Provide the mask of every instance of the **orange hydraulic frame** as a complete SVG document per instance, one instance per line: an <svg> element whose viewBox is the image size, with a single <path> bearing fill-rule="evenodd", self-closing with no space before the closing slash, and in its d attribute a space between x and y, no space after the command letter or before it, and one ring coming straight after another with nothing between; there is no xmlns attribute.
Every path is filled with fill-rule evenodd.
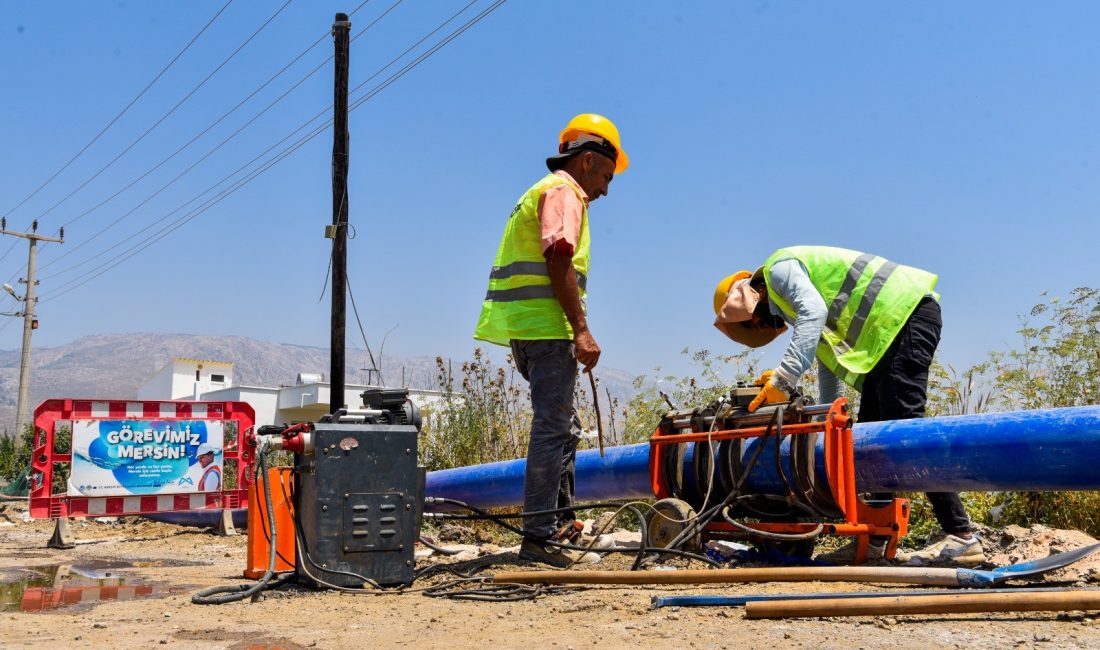
<svg viewBox="0 0 1100 650"><path fill-rule="evenodd" d="M828 484L837 506L844 516L844 522L798 523L745 523L747 527L764 532L799 534L811 532L821 525L821 533L856 537L855 563L865 562L870 537L888 537L885 556L894 558L900 538L906 535L910 508L909 499L895 499L883 506L869 506L856 493L852 429L852 419L848 414L848 400L841 397L832 404L824 421L782 425L783 435L801 435L824 432L825 461ZM768 426L750 428L679 434L665 434L658 428L651 439L650 476L654 493L658 499L672 497L671 490L664 482L660 468L662 447L674 444L756 438L766 434ZM737 530L724 521L712 522L704 528L704 536L709 532L733 533Z"/></svg>

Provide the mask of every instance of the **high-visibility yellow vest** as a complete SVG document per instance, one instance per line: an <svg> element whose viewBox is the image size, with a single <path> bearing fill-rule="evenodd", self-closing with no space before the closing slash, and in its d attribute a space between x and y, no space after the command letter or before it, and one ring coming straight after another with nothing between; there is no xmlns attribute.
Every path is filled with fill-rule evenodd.
<svg viewBox="0 0 1100 650"><path fill-rule="evenodd" d="M514 208L505 228L489 278L488 291L484 300L474 338L505 346L513 339L526 340L573 339L573 330L552 289L547 265L542 250L538 207L540 196L545 190L558 185L568 185L583 203L583 192L575 184L556 174L548 174L523 194ZM582 310L586 299L586 285L589 266L590 242L586 205L582 213L580 234L572 260L577 277Z"/></svg>
<svg viewBox="0 0 1100 650"><path fill-rule="evenodd" d="M932 293L939 276L923 270L894 263L877 256L839 248L819 246L795 246L778 250L764 263L764 276L768 286L768 298L790 317L797 317L794 309L772 290L770 277L773 264L793 257L804 265L814 286L821 295L828 309L825 327L815 353L822 364L846 383L858 389L862 384L863 378L880 360L923 297Z"/></svg>

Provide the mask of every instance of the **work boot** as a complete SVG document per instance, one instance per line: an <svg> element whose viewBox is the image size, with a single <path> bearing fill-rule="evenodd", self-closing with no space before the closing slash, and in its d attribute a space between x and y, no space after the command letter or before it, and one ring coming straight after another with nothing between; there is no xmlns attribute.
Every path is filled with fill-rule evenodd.
<svg viewBox="0 0 1100 650"><path fill-rule="evenodd" d="M857 545L857 540L853 539L843 546L831 552L820 554L813 559L820 560L837 565L851 565L855 560L855 556ZM883 559L885 555L886 541L877 542L872 539L868 545L866 563Z"/></svg>
<svg viewBox="0 0 1100 650"><path fill-rule="evenodd" d="M897 559L903 561L905 566L923 566L939 563L950 563L967 565L980 563L986 560L979 538L975 536L967 540L954 535L947 535L945 538L922 549L911 553L899 553Z"/></svg>
<svg viewBox="0 0 1100 650"><path fill-rule="evenodd" d="M596 553L562 548L534 540L525 539L520 546L519 555L519 560L537 562L560 568L566 568L575 564L588 564L600 562L601 557Z"/></svg>

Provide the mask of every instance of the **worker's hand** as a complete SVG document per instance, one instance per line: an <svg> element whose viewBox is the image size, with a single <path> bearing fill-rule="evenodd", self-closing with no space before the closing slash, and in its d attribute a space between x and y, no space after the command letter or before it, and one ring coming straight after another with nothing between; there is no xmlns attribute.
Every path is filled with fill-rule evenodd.
<svg viewBox="0 0 1100 650"><path fill-rule="evenodd" d="M769 376L763 387L749 405L747 410L751 413L756 411L761 406L768 404L781 403L789 401L790 397L786 391L778 387Z"/></svg>
<svg viewBox="0 0 1100 650"><path fill-rule="evenodd" d="M775 371L770 369L763 372L758 378L754 380L753 385L763 386L769 381Z"/></svg>
<svg viewBox="0 0 1100 650"><path fill-rule="evenodd" d="M575 349L575 355L577 359L584 367L585 372L595 367L601 354L601 349L592 336L589 330L586 328L576 332L574 337Z"/></svg>

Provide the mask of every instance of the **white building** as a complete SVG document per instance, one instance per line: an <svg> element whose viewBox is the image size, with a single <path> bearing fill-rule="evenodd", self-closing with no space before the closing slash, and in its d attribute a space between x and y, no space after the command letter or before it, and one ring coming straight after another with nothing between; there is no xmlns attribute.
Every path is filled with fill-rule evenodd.
<svg viewBox="0 0 1100 650"><path fill-rule="evenodd" d="M234 385L232 375L233 364L229 362L178 358L165 366L138 389L138 399L165 400L238 401L250 404L255 412L257 426L315 421L329 412L330 386L319 373L299 373L293 386L270 387ZM410 398L420 409L430 408L446 395L440 391L409 389ZM354 409L362 406L361 393L370 386L346 384L342 403Z"/></svg>
<svg viewBox="0 0 1100 650"><path fill-rule="evenodd" d="M193 359L179 357L168 363L150 379L138 389L138 398L150 400L198 400L203 393L230 387L233 383L233 363L221 361Z"/></svg>

